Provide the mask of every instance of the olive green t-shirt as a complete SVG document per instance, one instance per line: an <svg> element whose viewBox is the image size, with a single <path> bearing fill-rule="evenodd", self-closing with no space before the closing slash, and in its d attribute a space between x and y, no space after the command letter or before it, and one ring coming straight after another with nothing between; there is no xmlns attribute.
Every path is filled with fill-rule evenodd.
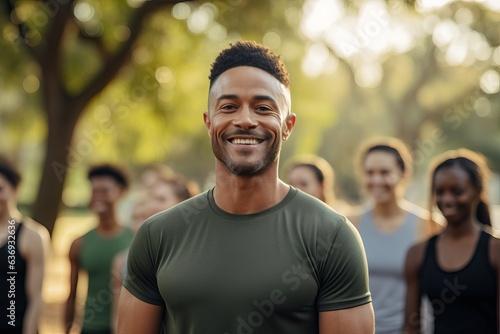
<svg viewBox="0 0 500 334"><path fill-rule="evenodd" d="M318 312L350 308L371 302L365 254L359 235L350 222L317 199L292 188L279 204L259 213L243 215L230 214L220 209L215 203L212 189L148 219L140 228L132 243L128 260L128 273L124 282L124 287L140 300L165 307L163 330L169 334L233 334L262 333L311 334L318 333Z"/></svg>

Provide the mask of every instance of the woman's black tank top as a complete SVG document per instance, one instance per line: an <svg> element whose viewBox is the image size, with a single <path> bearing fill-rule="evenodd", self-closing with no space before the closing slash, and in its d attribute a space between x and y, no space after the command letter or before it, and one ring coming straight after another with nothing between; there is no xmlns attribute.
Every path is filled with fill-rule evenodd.
<svg viewBox="0 0 500 334"><path fill-rule="evenodd" d="M17 224L17 225L14 234L8 234L8 238L5 244L0 247L0 333L22 333L23 322L27 304L27 298L25 286L26 270L26 262L19 252L19 242L24 223Z"/></svg>
<svg viewBox="0 0 500 334"><path fill-rule="evenodd" d="M437 263L436 248L437 235L428 240L424 261L420 273L421 290L423 295L427 295L433 306L435 334L456 333L465 333L498 334L498 324L497 319L499 312L497 305L498 290L496 273L489 260L489 243L490 235L482 230L472 258L463 268L455 271L446 271L441 269Z"/></svg>

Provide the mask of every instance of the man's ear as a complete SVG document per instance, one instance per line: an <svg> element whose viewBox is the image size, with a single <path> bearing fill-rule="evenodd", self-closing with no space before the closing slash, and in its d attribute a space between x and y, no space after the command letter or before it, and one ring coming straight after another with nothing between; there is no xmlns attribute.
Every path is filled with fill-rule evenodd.
<svg viewBox="0 0 500 334"><path fill-rule="evenodd" d="M290 113L286 118L285 121L285 125L284 127L282 137L283 135L283 141L286 141L290 135L294 127L296 119L296 115L294 113Z"/></svg>
<svg viewBox="0 0 500 334"><path fill-rule="evenodd" d="M210 117L207 110L203 113L203 117L205 125L206 126L209 137L211 138L211 122Z"/></svg>

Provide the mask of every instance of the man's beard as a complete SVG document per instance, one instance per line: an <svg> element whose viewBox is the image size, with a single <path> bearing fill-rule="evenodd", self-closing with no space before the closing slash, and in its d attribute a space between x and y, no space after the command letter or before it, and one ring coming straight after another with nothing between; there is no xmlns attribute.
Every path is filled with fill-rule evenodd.
<svg viewBox="0 0 500 334"><path fill-rule="evenodd" d="M217 140L217 138L212 137L212 149L216 158L224 164L228 169L232 173L239 176L245 176L249 177L258 175L264 172L270 164L278 158L281 147L281 142L278 138L265 153L261 160L253 162L245 162L247 161L237 162L229 156L230 155L226 149L224 144L220 144ZM226 137L237 135L243 135L256 136L253 131L245 131L241 130L222 137L223 143L227 143ZM269 136L266 136L265 141L268 141L273 137ZM263 136L257 136L260 138Z"/></svg>

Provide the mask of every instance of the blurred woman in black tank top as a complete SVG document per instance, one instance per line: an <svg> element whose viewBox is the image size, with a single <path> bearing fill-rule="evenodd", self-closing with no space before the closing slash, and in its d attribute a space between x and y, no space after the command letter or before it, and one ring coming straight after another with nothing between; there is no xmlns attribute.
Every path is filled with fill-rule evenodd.
<svg viewBox="0 0 500 334"><path fill-rule="evenodd" d="M42 288L47 252L49 248L49 235L46 228L28 218L23 218L17 207L16 198L17 189L21 179L20 174L12 163L0 155L0 333L36 334L42 305Z"/></svg>
<svg viewBox="0 0 500 334"><path fill-rule="evenodd" d="M500 240L491 235L491 224L485 186L489 171L484 157L465 149L447 152L438 158L431 172L431 208L436 204L447 221L445 229L437 235L422 243L415 245L409 250L406 261L407 290L405 320L405 333L419 333L419 302L421 293L428 296L433 308L435 333L470 333L495 334L499 333Z"/></svg>

